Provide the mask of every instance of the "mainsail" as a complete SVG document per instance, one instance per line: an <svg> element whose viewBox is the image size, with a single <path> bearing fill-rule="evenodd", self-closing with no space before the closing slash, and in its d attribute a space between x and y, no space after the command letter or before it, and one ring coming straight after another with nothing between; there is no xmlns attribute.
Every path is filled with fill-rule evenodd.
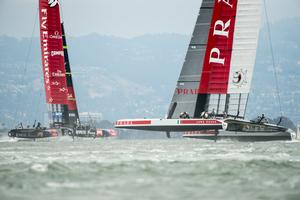
<svg viewBox="0 0 300 200"><path fill-rule="evenodd" d="M73 125L76 123L80 122L79 120L79 116L77 106L75 95L74 87L73 86L72 75L70 66L68 53L67 46L66 38L64 28L63 22L62 24L61 22L62 32L63 45L64 53L65 66L66 74L67 87L68 91L67 98L68 117L68 121L69 125Z"/></svg>
<svg viewBox="0 0 300 200"><path fill-rule="evenodd" d="M191 117L195 118L199 117L203 111L212 112L214 111L216 115L228 115L244 119L251 82L256 52L260 19L261 0L203 0L195 27L182 70L179 77L169 110L168 118L178 118L181 112L187 112Z"/></svg>
<svg viewBox="0 0 300 200"><path fill-rule="evenodd" d="M49 111L49 115L50 127L57 124L62 125L68 123L68 114L67 110L68 100L68 91L66 77L66 73L65 66L62 35L62 31L60 19L59 6L58 0L39 0L40 28L40 36L41 44L42 60L44 80L45 91L46 95L46 102L48 105Z"/></svg>

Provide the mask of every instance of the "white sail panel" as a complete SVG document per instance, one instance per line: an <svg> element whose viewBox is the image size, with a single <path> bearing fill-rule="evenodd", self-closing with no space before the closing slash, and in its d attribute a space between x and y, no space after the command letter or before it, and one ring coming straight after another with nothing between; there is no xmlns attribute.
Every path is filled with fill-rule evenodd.
<svg viewBox="0 0 300 200"><path fill-rule="evenodd" d="M255 63L256 51L258 39L260 22L261 20L261 0L239 0L237 6L237 11L235 27L232 54L230 70L228 88L228 92L226 92L230 94L239 93L249 93L253 72L253 67Z"/></svg>

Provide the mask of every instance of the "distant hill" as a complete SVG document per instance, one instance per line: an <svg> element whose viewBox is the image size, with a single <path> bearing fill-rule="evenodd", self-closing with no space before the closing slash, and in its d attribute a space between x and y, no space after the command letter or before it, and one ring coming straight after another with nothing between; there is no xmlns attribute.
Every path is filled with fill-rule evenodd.
<svg viewBox="0 0 300 200"><path fill-rule="evenodd" d="M186 52L190 36L173 34L147 35L129 39L92 34L84 36L67 38L70 60L74 78L74 83L80 112L97 112L102 114L103 118L112 121L120 118L139 117L164 117L174 90ZM44 96L39 42L39 38L33 38L30 54L28 54L30 39L26 38L18 39L0 35L0 72L1 76L0 83L0 122L4 122L7 126L11 126L18 121L33 122L35 118L43 121L46 111ZM300 19L295 19L271 25L276 64L278 69L281 102L283 113L296 123L300 124L300 86L300 39L297 33L300 26ZM261 28L256 64L254 72L253 85L248 104L247 116L252 118L263 113L271 118L275 118L280 115L278 102L276 96L276 91L268 41L266 35L266 28Z"/></svg>

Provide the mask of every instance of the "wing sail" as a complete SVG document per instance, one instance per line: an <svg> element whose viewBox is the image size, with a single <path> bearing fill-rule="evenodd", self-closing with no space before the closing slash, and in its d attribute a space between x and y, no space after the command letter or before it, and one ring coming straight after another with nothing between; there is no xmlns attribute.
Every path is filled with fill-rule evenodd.
<svg viewBox="0 0 300 200"><path fill-rule="evenodd" d="M60 19L59 6L58 0L54 0L50 1L46 0L39 0L40 31L41 49L45 92L46 96L46 103L48 104L49 112L50 127L57 123L62 124L66 123L66 110L65 106L68 103L67 98L67 92L68 90L66 80L66 75L64 63L64 57L62 36L62 32Z"/></svg>

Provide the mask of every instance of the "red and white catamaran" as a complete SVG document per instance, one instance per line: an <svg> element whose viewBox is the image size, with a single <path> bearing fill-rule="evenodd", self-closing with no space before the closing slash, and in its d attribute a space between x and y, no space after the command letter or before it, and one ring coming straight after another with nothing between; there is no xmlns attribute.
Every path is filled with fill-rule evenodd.
<svg viewBox="0 0 300 200"><path fill-rule="evenodd" d="M188 131L183 135L186 137L209 139L222 138L220 137L250 140L291 140L294 134L293 131L281 126L269 124L261 120L255 122L244 120L255 60L259 30L260 22L261 0L203 0L186 56L170 106L167 119L142 119L118 120L115 124L115 128L121 128L145 130L160 131L172 132L177 131ZM213 113L214 119L204 119L200 117L202 112ZM181 113L187 113L191 119L180 119Z"/></svg>

